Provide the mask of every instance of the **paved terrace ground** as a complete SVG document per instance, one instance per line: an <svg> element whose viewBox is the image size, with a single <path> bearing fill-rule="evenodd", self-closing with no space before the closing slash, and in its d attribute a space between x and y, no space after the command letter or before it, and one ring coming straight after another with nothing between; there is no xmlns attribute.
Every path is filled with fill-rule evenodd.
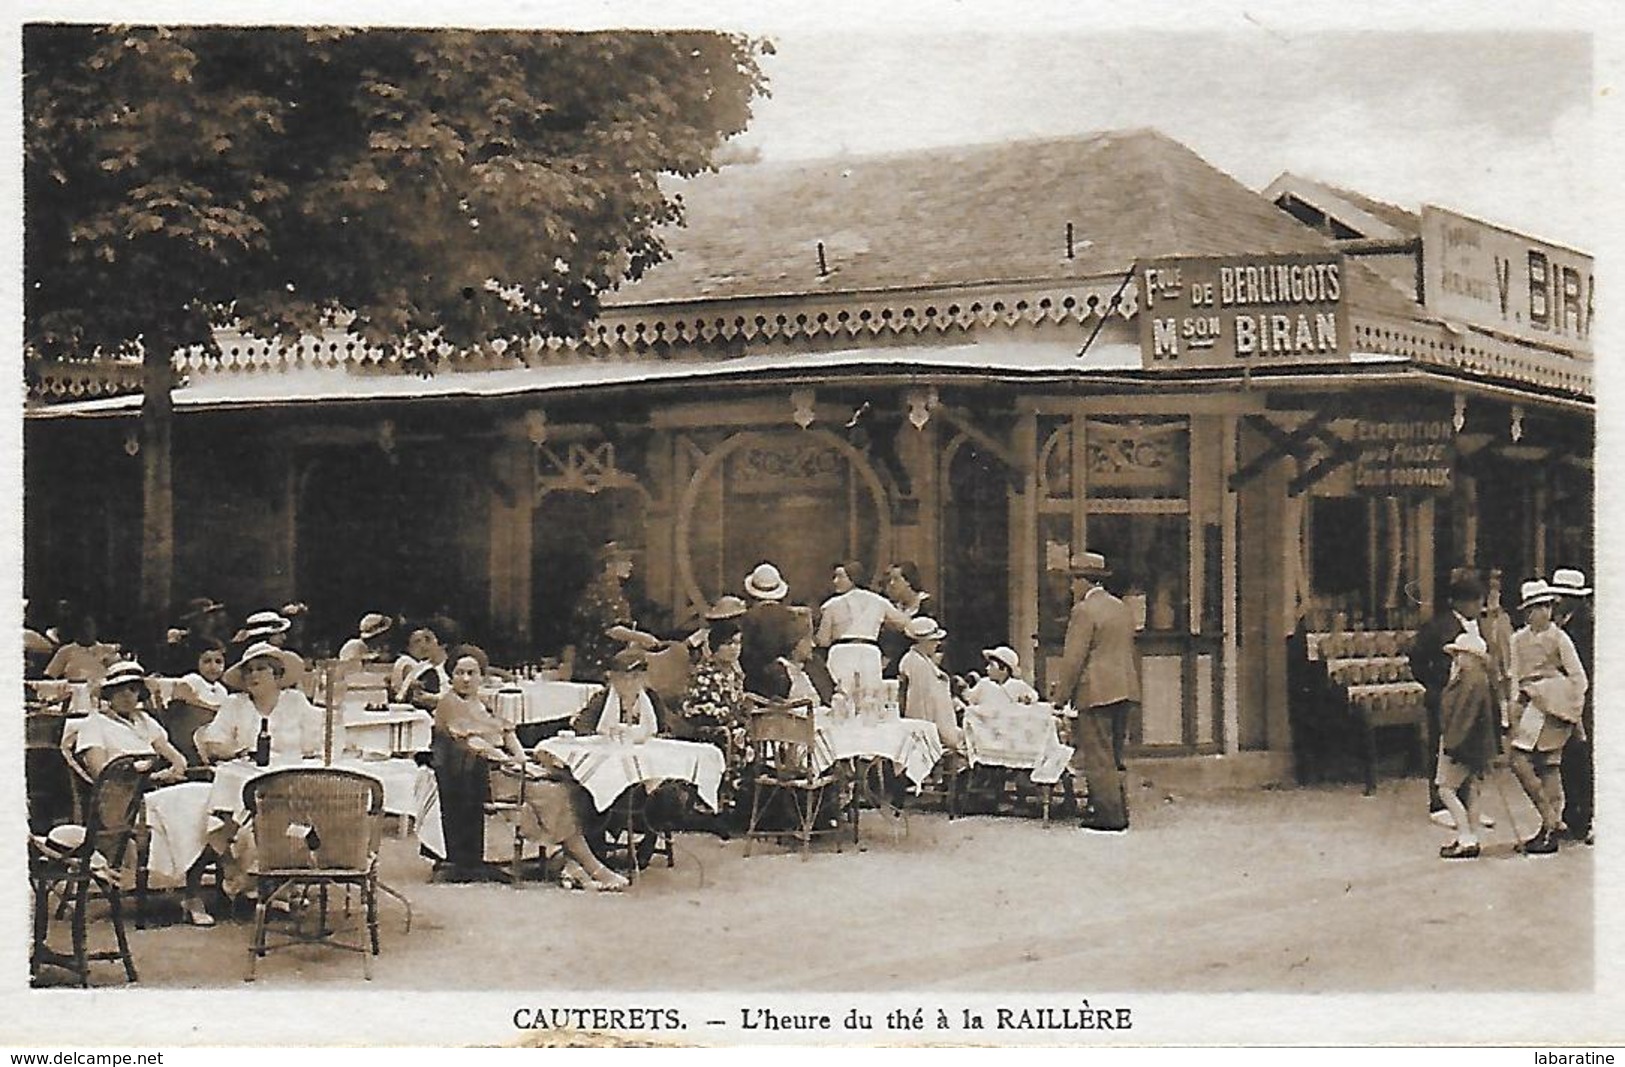
<svg viewBox="0 0 1625 1067"><path fill-rule="evenodd" d="M861 850L817 851L806 861L767 844L745 859L742 842L680 836L676 869L658 865L626 896L573 893L547 885L434 885L409 841L390 838L384 858L384 878L411 896L417 912L412 932L403 935L396 905L384 901L383 950L369 986L354 955L298 948L265 959L256 988L714 990L883 991L900 988L949 991L1376 992L1467 990L1584 991L1593 984L1593 849L1575 844L1554 857L1518 856L1494 791L1488 807L1502 818L1479 861L1444 862L1435 855L1446 834L1426 819L1421 780L1388 780L1368 799L1354 785L1221 791L1177 798L1136 774L1134 830L1116 838L1021 818L914 814L906 837L869 815ZM131 935L144 987L240 987L249 924L227 921L210 930L165 924ZM1539 952L1507 931L1537 901L1548 928ZM788 944L780 931L786 914L819 935ZM1532 829L1534 814L1507 780L1519 826ZM95 984L118 985L118 968L102 966ZM524 945L549 946L546 952L511 951Z"/></svg>

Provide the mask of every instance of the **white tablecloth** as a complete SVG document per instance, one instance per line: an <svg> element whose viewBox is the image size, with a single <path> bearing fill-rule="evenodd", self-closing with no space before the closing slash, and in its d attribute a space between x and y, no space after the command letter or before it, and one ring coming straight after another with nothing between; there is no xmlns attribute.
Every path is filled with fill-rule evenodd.
<svg viewBox="0 0 1625 1067"><path fill-rule="evenodd" d="M508 683L499 688L489 687L482 689L481 696L494 713L512 726L571 719L602 687L596 684L532 679Z"/></svg>
<svg viewBox="0 0 1625 1067"><path fill-rule="evenodd" d="M569 767L574 777L589 793L597 810L606 812L626 789L635 784L675 779L690 782L697 787L701 799L715 812L718 804L717 793L724 767L723 753L715 745L658 738L636 744L621 742L598 736L578 737L557 736L540 742L535 748L545 751Z"/></svg>
<svg viewBox="0 0 1625 1067"><path fill-rule="evenodd" d="M91 690L91 684L87 682L70 682L58 679L30 680L25 683L33 692L38 700L49 703L57 702L71 697L67 710L71 713L87 713L94 709L95 705Z"/></svg>
<svg viewBox="0 0 1625 1067"><path fill-rule="evenodd" d="M392 704L383 712L366 711L366 699L353 694L347 695L343 708L343 743L335 742L340 749L353 748L362 753L402 754L430 749L432 737L433 716L428 712L410 705Z"/></svg>
<svg viewBox="0 0 1625 1067"><path fill-rule="evenodd" d="M814 770L820 773L841 760L852 758L884 758L889 760L915 785L922 784L943 754L943 747L936 724L927 720L900 718L867 721L859 717L836 719L825 709L817 709L815 716Z"/></svg>
<svg viewBox="0 0 1625 1067"><path fill-rule="evenodd" d="M963 723L966 755L971 766L988 765L1031 770L1031 780L1037 784L1056 784L1075 751L1060 741L1053 708L1047 704L1018 704L1011 701L967 707Z"/></svg>
<svg viewBox="0 0 1625 1067"><path fill-rule="evenodd" d="M383 784L385 813L414 816L419 843L439 855L445 855L437 784L432 770L409 759L382 760L335 760L333 767L361 772ZM246 759L216 765L214 781L207 796L208 812L231 815L240 824L246 817L241 794L246 783L264 774L290 767L321 767L320 760L275 763L262 769Z"/></svg>

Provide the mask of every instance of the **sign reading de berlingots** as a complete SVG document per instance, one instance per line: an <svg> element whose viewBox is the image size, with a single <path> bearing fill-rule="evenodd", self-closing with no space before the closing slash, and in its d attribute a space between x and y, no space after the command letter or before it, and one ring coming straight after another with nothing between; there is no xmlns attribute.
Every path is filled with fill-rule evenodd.
<svg viewBox="0 0 1625 1067"><path fill-rule="evenodd" d="M1167 258L1138 261L1135 268L1142 298L1139 316L1143 368L1156 370L1345 362L1349 357L1349 332L1343 295L1344 267L1340 253Z"/></svg>

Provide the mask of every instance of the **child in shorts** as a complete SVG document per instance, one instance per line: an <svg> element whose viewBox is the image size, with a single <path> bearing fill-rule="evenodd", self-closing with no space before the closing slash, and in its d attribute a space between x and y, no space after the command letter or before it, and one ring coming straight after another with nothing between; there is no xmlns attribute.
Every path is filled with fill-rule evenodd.
<svg viewBox="0 0 1625 1067"><path fill-rule="evenodd" d="M1521 602L1526 624L1513 635L1511 651L1511 674L1515 692L1512 711L1511 768L1525 792L1540 814L1542 825L1538 833L1518 846L1526 854L1548 854L1557 852L1564 798L1560 769L1562 751L1581 716L1589 681L1571 638L1553 622L1554 605L1559 596L1543 579L1523 583Z"/></svg>
<svg viewBox="0 0 1625 1067"><path fill-rule="evenodd" d="M1441 737L1435 781L1446 809L1452 814L1457 831L1455 839L1439 849L1444 859L1471 859L1481 855L1475 828L1480 825L1478 799L1482 781L1498 753L1500 712L1487 644L1479 634L1463 631L1443 647L1452 659L1451 671L1440 702Z"/></svg>

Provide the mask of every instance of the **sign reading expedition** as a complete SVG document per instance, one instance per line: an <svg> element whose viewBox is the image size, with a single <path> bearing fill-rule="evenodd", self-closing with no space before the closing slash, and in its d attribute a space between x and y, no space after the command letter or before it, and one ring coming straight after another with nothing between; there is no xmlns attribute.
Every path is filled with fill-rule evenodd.
<svg viewBox="0 0 1625 1067"><path fill-rule="evenodd" d="M1349 359L1349 332L1343 292L1344 271L1340 253L1288 255L1245 255L1195 258L1185 257L1138 261L1135 268L1141 295L1139 318L1143 368L1158 370L1340 362Z"/></svg>

